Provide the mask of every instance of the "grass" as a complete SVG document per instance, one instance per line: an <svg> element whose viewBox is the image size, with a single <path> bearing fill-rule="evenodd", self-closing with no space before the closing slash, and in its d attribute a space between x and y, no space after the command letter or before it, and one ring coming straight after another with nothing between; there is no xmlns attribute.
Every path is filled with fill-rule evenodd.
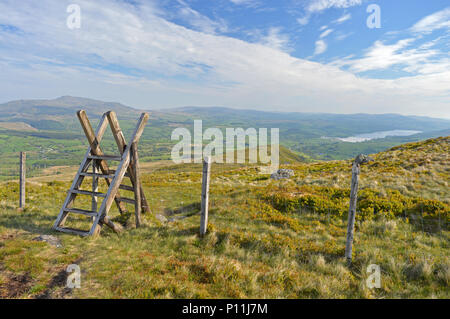
<svg viewBox="0 0 450 319"><path fill-rule="evenodd" d="M195 164L173 165L166 163L143 165L142 182L153 213L145 216L143 228L135 229L133 217L121 218L127 230L119 236L105 227L98 238L83 238L51 231L51 227L62 204L73 172L60 174L61 181L35 177L27 186L27 208L23 211L17 211L18 193L17 182L0 183L0 297L7 298L383 298L449 298L450 261L448 256L449 230L424 232L414 221L387 214L376 214L357 220L352 267L348 267L343 257L346 232L346 214L325 214L303 207L278 206L265 195L277 192L287 198L299 199L309 194L319 196L332 202L342 193L342 206L349 184L350 162L332 162L286 165L295 170L295 177L288 181L272 181L259 174L257 166L213 164L211 180L209 231L204 238L198 237L201 178L201 167ZM384 198L393 192L398 192L396 199L432 199L443 205L442 217L448 218L448 192L444 186L448 178L448 166L442 158L448 151L448 138L415 145L409 145L376 155L376 162L362 169L361 182L363 191L377 186L377 198ZM81 267L81 289L65 289L66 267L74 262ZM378 264L381 268L381 289L369 289L366 285L369 264ZM40 234L53 234L61 240L63 247L57 248L32 239ZM406 178L410 176L412 188L398 189ZM156 214L166 215L170 222L161 222L155 218ZM79 197L76 205L87 205L90 199ZM412 164L424 161L422 165L406 169ZM118 220L117 208L110 213Z"/></svg>

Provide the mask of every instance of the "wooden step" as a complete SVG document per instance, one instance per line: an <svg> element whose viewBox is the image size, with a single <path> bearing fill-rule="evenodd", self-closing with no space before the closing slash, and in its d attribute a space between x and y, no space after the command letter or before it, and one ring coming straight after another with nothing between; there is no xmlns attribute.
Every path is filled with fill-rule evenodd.
<svg viewBox="0 0 450 319"><path fill-rule="evenodd" d="M81 190L71 190L72 193L87 195L93 196L91 195L93 195L97 197L106 197L106 193L96 192Z"/></svg>
<svg viewBox="0 0 450 319"><path fill-rule="evenodd" d="M82 176L86 176L104 178L112 178L115 176L112 174L106 174L94 173L90 173L84 172L79 174Z"/></svg>
<svg viewBox="0 0 450 319"><path fill-rule="evenodd" d="M77 229L64 227L55 227L55 230L60 231L66 233L74 234L82 236L88 236L90 232L89 231L85 231Z"/></svg>
<svg viewBox="0 0 450 319"><path fill-rule="evenodd" d="M65 208L64 211L69 212L70 212L83 215L95 217L98 213L94 211L85 210L83 209L69 208Z"/></svg>
<svg viewBox="0 0 450 319"><path fill-rule="evenodd" d="M89 160L90 159L101 160L106 160L121 161L122 159L122 157L121 156L111 155L88 155Z"/></svg>
<svg viewBox="0 0 450 319"><path fill-rule="evenodd" d="M132 186L126 185L121 184L119 187L119 189L130 191L134 192L134 188Z"/></svg>
<svg viewBox="0 0 450 319"><path fill-rule="evenodd" d="M121 202L127 202L125 203L135 204L135 200L133 199L121 197L116 197L117 200Z"/></svg>

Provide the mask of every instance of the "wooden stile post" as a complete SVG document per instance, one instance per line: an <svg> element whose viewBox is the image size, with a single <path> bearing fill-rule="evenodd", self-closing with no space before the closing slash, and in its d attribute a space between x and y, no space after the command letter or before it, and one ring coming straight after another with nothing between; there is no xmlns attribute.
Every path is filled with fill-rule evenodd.
<svg viewBox="0 0 450 319"><path fill-rule="evenodd" d="M133 143L131 147L134 178L134 184L135 206L135 211L136 227L138 228L142 224L141 215L142 208L141 191L140 174L138 158L137 143Z"/></svg>
<svg viewBox="0 0 450 319"><path fill-rule="evenodd" d="M360 165L368 162L374 160L369 157L365 155L361 154L354 159L352 167L352 175L351 186L350 201L348 217L347 239L346 243L345 256L349 264L351 264L352 258L352 247L354 236L354 227L356 211L357 203L357 196L359 179L360 169Z"/></svg>
<svg viewBox="0 0 450 319"><path fill-rule="evenodd" d="M20 152L20 191L19 208L24 210L25 206L25 194L26 190L25 186L26 182L26 153L24 152Z"/></svg>
<svg viewBox="0 0 450 319"><path fill-rule="evenodd" d="M91 198L91 210L93 211L97 211L98 207L98 202L97 198L94 193L94 192L98 192L98 183L99 179L97 175L96 177L97 171L97 167L98 165L96 160L93 160L92 163L92 174L93 172L92 181L92 190L93 192ZM94 221L94 216L92 216L92 220Z"/></svg>
<svg viewBox="0 0 450 319"><path fill-rule="evenodd" d="M203 159L202 185L201 206L201 216L200 235L203 236L207 233L208 216L208 212L209 190L210 178L211 158L207 157Z"/></svg>

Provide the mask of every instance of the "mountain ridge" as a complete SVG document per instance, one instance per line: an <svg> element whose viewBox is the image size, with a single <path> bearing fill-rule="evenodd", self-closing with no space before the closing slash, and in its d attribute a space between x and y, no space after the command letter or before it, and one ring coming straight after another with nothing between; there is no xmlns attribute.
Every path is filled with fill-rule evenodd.
<svg viewBox="0 0 450 319"><path fill-rule="evenodd" d="M68 109L72 110L78 108L83 108L90 112L97 114L103 113L111 109L115 109L119 112L127 111L136 112L137 110L131 107L115 102L108 102L86 98L69 96L63 96L53 99L43 99L21 100L15 100L0 104L0 117L8 112L13 113L18 113L21 111L29 111L38 110L42 111L43 107L53 107L57 111L64 112L64 109ZM52 114L55 115L64 115L62 114Z"/></svg>
<svg viewBox="0 0 450 319"><path fill-rule="evenodd" d="M285 116L289 116L293 115L310 117L311 116L323 116L327 117L332 116L337 118L350 116L355 117L365 116L378 117L398 117L413 118L421 120L428 119L432 119L437 121L450 123L450 119L443 119L434 117L413 115L407 115L396 113L366 113L362 112L356 113L334 113L312 112L293 112L247 109L242 109L224 106L185 106L161 109L157 108L145 109L129 106L118 102L110 101L105 101L89 98L66 95L51 99L22 99L9 101L0 104L0 118L6 113L7 109L11 112L18 112L13 108L22 107L40 107L44 106L55 107L61 107L67 109L73 109L82 108L97 115L101 114L112 109L118 113L127 112L135 113L145 111L152 113L188 113L192 112L197 113L207 113L215 111L220 111L228 113L250 113Z"/></svg>

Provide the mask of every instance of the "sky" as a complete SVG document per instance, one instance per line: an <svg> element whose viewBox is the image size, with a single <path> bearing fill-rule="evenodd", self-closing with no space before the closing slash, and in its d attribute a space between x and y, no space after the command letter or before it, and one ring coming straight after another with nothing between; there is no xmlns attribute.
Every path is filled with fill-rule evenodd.
<svg viewBox="0 0 450 319"><path fill-rule="evenodd" d="M274 1L252 0L42 0L0 0L0 102L21 99L50 98L68 95L120 102L137 108L156 109L185 106L214 106L288 112L366 113L395 113L450 118L450 2L446 0L282 0Z"/></svg>

